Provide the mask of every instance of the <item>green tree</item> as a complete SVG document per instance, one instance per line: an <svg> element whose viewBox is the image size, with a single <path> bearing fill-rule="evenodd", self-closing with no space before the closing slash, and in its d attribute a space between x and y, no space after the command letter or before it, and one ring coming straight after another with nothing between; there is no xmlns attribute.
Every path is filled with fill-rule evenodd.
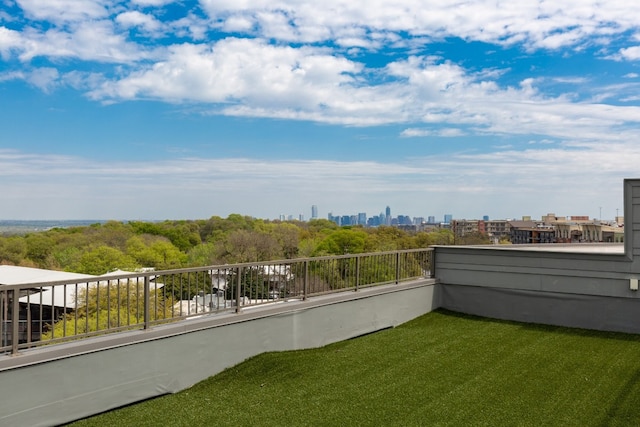
<svg viewBox="0 0 640 427"><path fill-rule="evenodd" d="M210 242L206 242L201 244L190 249L187 254L187 261L186 261L189 266L202 266L213 265L218 262L218 258L219 246L214 243Z"/></svg>
<svg viewBox="0 0 640 427"><path fill-rule="evenodd" d="M200 227L200 231L201 241L205 242L213 242L221 240L232 231L243 230L254 230L254 224L256 220L250 217L237 214L231 214L225 219L218 216L213 216Z"/></svg>
<svg viewBox="0 0 640 427"><path fill-rule="evenodd" d="M130 281L121 282L113 281L103 281L99 283L90 284L88 287L79 289L76 303L79 308L75 312L64 315L42 336L42 340L65 337L71 337L76 335L116 328L134 327L144 322L144 282ZM170 319L172 315L172 306L174 302L172 298L165 299L161 290L150 289L149 308L150 321Z"/></svg>
<svg viewBox="0 0 640 427"><path fill-rule="evenodd" d="M287 259L291 259L298 256L298 250L300 239L300 228L293 224L284 223L278 225L275 230L276 238L280 244L283 255Z"/></svg>
<svg viewBox="0 0 640 427"><path fill-rule="evenodd" d="M137 264L146 267L151 267L157 269L170 269L182 267L187 258L185 253L183 253L169 241L163 237L152 237L145 239L141 236L134 236L127 241L127 247L126 254L130 257L135 260Z"/></svg>
<svg viewBox="0 0 640 427"><path fill-rule="evenodd" d="M0 264L5 264L20 265L22 261L26 256L27 252L27 245L25 239L20 236L13 236L9 237L0 238Z"/></svg>
<svg viewBox="0 0 640 427"><path fill-rule="evenodd" d="M87 274L100 275L117 269L128 270L132 270L139 267L135 260L118 249L103 245L83 254L80 259L79 266L79 272Z"/></svg>
<svg viewBox="0 0 640 427"><path fill-rule="evenodd" d="M408 233L396 227L386 226L382 226L374 229L369 233L366 243L366 252L383 251L389 251L401 249L409 249L413 247L413 242Z"/></svg>
<svg viewBox="0 0 640 427"><path fill-rule="evenodd" d="M436 245L450 245L454 243L455 237L452 231L448 229L439 229L439 230L427 233L428 242L427 246Z"/></svg>
<svg viewBox="0 0 640 427"><path fill-rule="evenodd" d="M343 228L333 231L322 240L316 249L314 256L333 254L337 255L350 254L355 254L364 252L367 235L364 231L359 230Z"/></svg>
<svg viewBox="0 0 640 427"><path fill-rule="evenodd" d="M224 263L237 263L263 261L274 259L280 254L279 246L275 237L267 233L255 231L241 230L237 230L230 233L223 242L221 257Z"/></svg>
<svg viewBox="0 0 640 427"><path fill-rule="evenodd" d="M32 261L38 268L48 268L51 263L50 257L54 244L54 240L46 234L36 233L26 235L25 240L27 249L26 250L26 257Z"/></svg>
<svg viewBox="0 0 640 427"><path fill-rule="evenodd" d="M488 236L484 233L478 232L473 232L475 233L470 233L464 236L456 238L456 244L463 245L473 245L490 244L491 242Z"/></svg>

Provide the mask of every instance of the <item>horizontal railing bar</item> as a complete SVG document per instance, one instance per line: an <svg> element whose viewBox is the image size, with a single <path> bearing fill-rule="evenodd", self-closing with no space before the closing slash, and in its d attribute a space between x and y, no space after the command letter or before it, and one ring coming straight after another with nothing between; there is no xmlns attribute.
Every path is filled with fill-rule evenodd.
<svg viewBox="0 0 640 427"><path fill-rule="evenodd" d="M433 248L327 256L203 266L169 270L129 272L51 281L0 285L0 354L16 354L20 350L93 337L105 334L145 329L198 316L239 312L247 308L341 292L352 292L371 287L403 282L420 277L433 277Z"/></svg>
<svg viewBox="0 0 640 427"><path fill-rule="evenodd" d="M214 265L176 269L151 271L117 274L111 274L64 280L36 282L28 282L17 284L0 284L0 290L21 289L36 287L93 283L123 279L163 276L175 274L207 271L216 270L230 270L234 268L241 267L277 265L300 263L307 261L318 261L347 259L359 257L376 256L395 254L426 252L433 252L432 248L424 249L409 249L393 251L376 252L352 254L297 258L276 260Z"/></svg>

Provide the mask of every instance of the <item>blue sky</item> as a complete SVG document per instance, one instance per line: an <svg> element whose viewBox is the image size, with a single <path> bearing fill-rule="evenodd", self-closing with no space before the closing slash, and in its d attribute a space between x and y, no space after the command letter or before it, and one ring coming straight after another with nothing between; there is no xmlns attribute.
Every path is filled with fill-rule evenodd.
<svg viewBox="0 0 640 427"><path fill-rule="evenodd" d="M192 219L237 213L264 218L302 214L308 219L313 204L318 205L320 215L378 214L391 205L393 215L475 218L518 218L524 215L586 215L611 219L622 210L622 180L640 177L640 4L619 0L502 1L360 0L194 0L0 0L0 219Z"/></svg>

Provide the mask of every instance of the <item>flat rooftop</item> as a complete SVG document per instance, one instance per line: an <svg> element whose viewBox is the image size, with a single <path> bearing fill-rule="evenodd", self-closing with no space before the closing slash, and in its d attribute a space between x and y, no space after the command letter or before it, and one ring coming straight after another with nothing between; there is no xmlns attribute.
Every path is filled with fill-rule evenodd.
<svg viewBox="0 0 640 427"><path fill-rule="evenodd" d="M580 253L605 254L624 254L624 243L582 243L566 244L548 243L546 244L512 244L502 245L498 244L494 245L481 245L465 246L475 248L497 250L522 251L560 252L567 253L567 252Z"/></svg>

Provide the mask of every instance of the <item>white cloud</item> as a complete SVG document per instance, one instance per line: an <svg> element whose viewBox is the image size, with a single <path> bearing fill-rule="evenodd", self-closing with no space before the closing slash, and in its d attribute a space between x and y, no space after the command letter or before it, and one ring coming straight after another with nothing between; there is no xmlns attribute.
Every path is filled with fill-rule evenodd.
<svg viewBox="0 0 640 427"><path fill-rule="evenodd" d="M28 17L37 20L46 20L57 23L85 21L102 18L108 16L107 6L112 2L107 0L16 0L16 2L23 10Z"/></svg>
<svg viewBox="0 0 640 427"><path fill-rule="evenodd" d="M19 80L24 81L46 93L49 93L61 84L60 76L57 69L49 67L43 67L30 70L19 71L0 73L0 82L5 82L13 80Z"/></svg>
<svg viewBox="0 0 640 427"><path fill-rule="evenodd" d="M155 19L152 15L144 14L138 11L128 11L120 14L115 18L116 22L126 28L137 27L151 34L157 33L163 26L161 22Z"/></svg>
<svg viewBox="0 0 640 427"><path fill-rule="evenodd" d="M41 89L43 92L48 93L56 87L59 83L59 74L57 69L48 67L44 67L42 68L38 68L34 70L27 76L26 80L31 84Z"/></svg>
<svg viewBox="0 0 640 427"><path fill-rule="evenodd" d="M8 59L11 53L11 52L22 49L23 44L21 34L20 32L3 27L0 27L0 56L4 59Z"/></svg>
<svg viewBox="0 0 640 427"><path fill-rule="evenodd" d="M212 0L200 0L201 5L213 19L234 20L252 17L262 37L293 41L323 41L332 38L346 42L351 39L360 46L362 39L341 37L339 33L355 29L369 29L373 32L403 32L416 36L428 35L436 38L453 37L499 44L523 43L533 48L556 49L565 46L579 46L588 37L601 37L601 42L606 42L610 36L637 28L636 16L640 13L640 5L622 0L612 0L605 3L595 0L574 1L502 2L487 0L472 0L450 3L433 0L400 0L393 2L372 2L361 0L328 0L321 2L307 2L279 0L230 1ZM287 17L277 26L272 26L273 14Z"/></svg>
<svg viewBox="0 0 640 427"><path fill-rule="evenodd" d="M185 17L167 24L173 29L173 30L176 37L185 37L197 41L205 40L210 27L208 21L190 13Z"/></svg>
<svg viewBox="0 0 640 427"><path fill-rule="evenodd" d="M337 87L351 83L354 79L351 74L359 71L362 66L345 59L332 56L323 49L305 48L297 49L267 44L261 41L245 39L225 39L212 46L185 44L171 47L166 61L158 62L148 69L134 73L120 80L96 89L91 95L96 98L133 99L143 97L173 101L197 101L215 103L239 102L249 100L254 107L287 108L312 108L324 102L331 103Z"/></svg>
<svg viewBox="0 0 640 427"><path fill-rule="evenodd" d="M131 0L131 3L144 7L160 7L168 4L175 3L175 0Z"/></svg>
<svg viewBox="0 0 640 427"><path fill-rule="evenodd" d="M207 218L213 213L220 215L238 213L273 218L284 212L298 213L312 204L348 214L361 209L375 215L386 204L392 204L394 212L424 216L437 213L434 209L445 209L459 218L476 218L484 214L502 218L527 214L539 215L554 211L560 215L593 214L598 206L606 206L602 216L613 217L613 211L622 205L622 179L635 176L640 158L640 147L633 143L566 144L519 150L502 149L478 154L458 154L410 159L402 162L270 160L243 158L180 158L168 161L126 162L100 162L69 156L36 155L17 151L0 150L0 189L6 203L0 204L0 217L27 217L26 212L43 212L36 207L46 202L49 216L55 208L59 218L77 217L79 211L85 218L154 219L177 218ZM122 209L123 203L127 205L125 218ZM380 205L372 205L372 201L379 201Z"/></svg>
<svg viewBox="0 0 640 427"><path fill-rule="evenodd" d="M516 87L501 87L494 79L499 73L472 73L451 62L437 62L434 57L414 57L389 63L384 69L375 70L385 83L372 84L367 77L372 71L353 61L333 55L323 48L276 46L259 40L228 38L211 46L186 44L171 47L166 60L117 80L105 82L90 92L92 98L107 101L117 101L137 99L155 99L172 102L194 102L208 104L212 113L243 116L304 120L361 126L391 123L424 123L443 124L449 129L472 126L469 131L484 134L526 134L545 135L556 138L619 139L635 135L617 127L640 123L640 109L636 107L571 102L571 95L547 96L537 89L537 79L525 79ZM601 96L611 96L615 88L610 87ZM449 133L440 136L459 136L461 133Z"/></svg>
<svg viewBox="0 0 640 427"><path fill-rule="evenodd" d="M131 63L156 56L156 54L148 51L141 46L128 41L125 35L115 33L113 22L107 21L82 22L71 31L54 28L41 32L32 28L28 28L18 35L14 32L0 31L0 48L5 56L9 50L17 53L21 61L27 62L36 57L61 58L75 58L86 61L93 61L109 63ZM6 40L7 48L2 50L2 40Z"/></svg>
<svg viewBox="0 0 640 427"><path fill-rule="evenodd" d="M634 61L640 59L640 46L630 46L632 47L623 48L619 50L618 54L613 56L614 59L623 60Z"/></svg>
<svg viewBox="0 0 640 427"><path fill-rule="evenodd" d="M460 129L456 128L426 129L428 128L407 128L401 132L401 136L406 137L425 137L429 136L444 137L455 137L464 136L466 133Z"/></svg>

